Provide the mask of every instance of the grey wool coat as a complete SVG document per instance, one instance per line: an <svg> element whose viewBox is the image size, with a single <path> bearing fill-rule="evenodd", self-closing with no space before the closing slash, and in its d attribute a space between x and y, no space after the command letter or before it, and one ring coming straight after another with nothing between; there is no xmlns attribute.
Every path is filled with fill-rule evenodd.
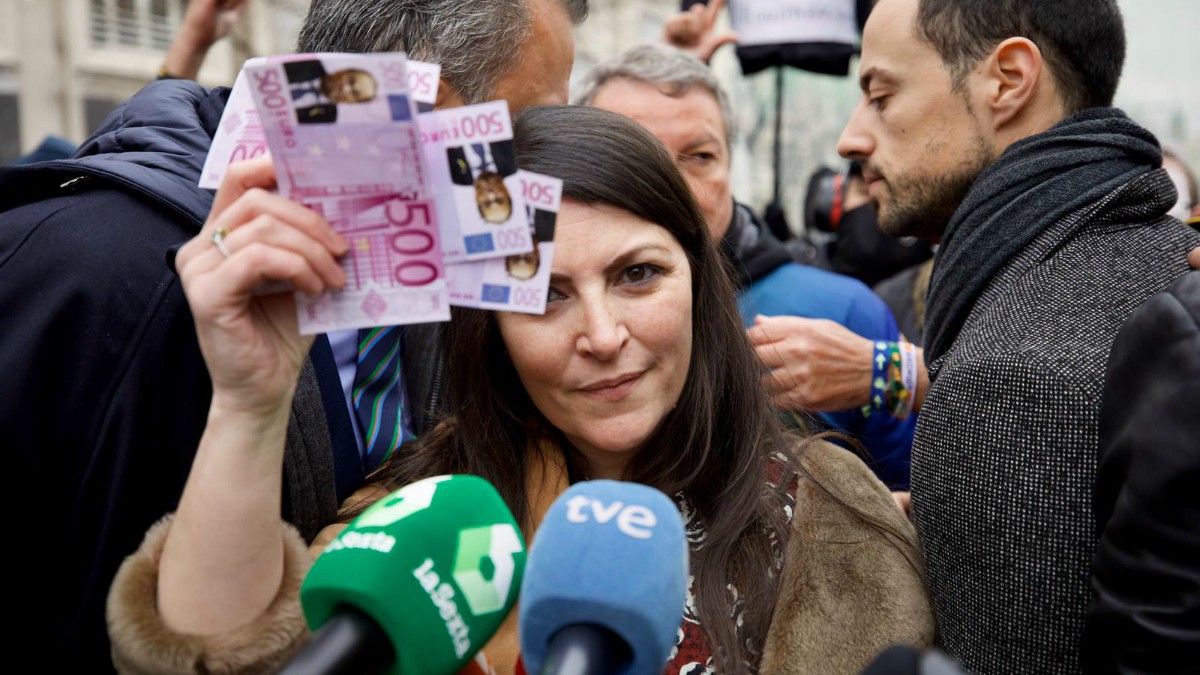
<svg viewBox="0 0 1200 675"><path fill-rule="evenodd" d="M1096 545L1091 496L1096 474L1101 399L1106 361L1118 330L1137 307L1187 271L1186 252L1200 244L1199 234L1165 215L1174 194L1165 171L1155 170L1134 179L1100 201L1051 225L1007 263L984 290L948 352L930 365L931 385L922 409L912 453L912 512L924 553L941 646L973 673L1071 673L1080 671L1078 649L1089 599L1089 567Z"/></svg>

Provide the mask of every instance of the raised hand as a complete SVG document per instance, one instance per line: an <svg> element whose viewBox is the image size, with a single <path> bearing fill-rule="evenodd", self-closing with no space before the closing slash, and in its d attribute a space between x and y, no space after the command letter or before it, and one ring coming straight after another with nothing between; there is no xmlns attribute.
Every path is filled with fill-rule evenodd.
<svg viewBox="0 0 1200 675"><path fill-rule="evenodd" d="M719 33L714 32L715 22L720 11L725 4L725 0L710 0L707 5L698 4L669 18L664 24L663 41L670 45L693 54L706 63L710 60L713 54L723 45L736 42L738 38L736 33L727 31Z"/></svg>
<svg viewBox="0 0 1200 675"><path fill-rule="evenodd" d="M199 234L179 250L175 263L196 323L199 343L213 382L214 403L247 413L276 412L287 404L313 339L298 334L293 288L314 294L343 286L346 278L336 258L346 252L346 244L325 220L309 209L266 190L274 186L274 170L269 156L231 166L216 196L210 217ZM286 292L262 294L263 287L288 287ZM220 231L220 247L213 238Z"/></svg>
<svg viewBox="0 0 1200 675"><path fill-rule="evenodd" d="M179 31L172 43L163 65L164 70L171 76L186 79L195 79L211 46L225 37L230 33L248 0L190 0Z"/></svg>
<svg viewBox="0 0 1200 675"><path fill-rule="evenodd" d="M158 610L167 626L176 631L200 635L227 633L260 615L277 595L285 566L280 509L285 441L292 396L312 339L298 335L293 292L263 293L264 285L287 286L314 293L343 285L345 278L336 258L347 250L340 237L314 211L267 191L276 182L271 158L265 157L231 166L215 198L211 215L199 234L180 249L175 263L195 320L200 347L212 378L213 396L207 421L185 488L162 551L158 582Z"/></svg>

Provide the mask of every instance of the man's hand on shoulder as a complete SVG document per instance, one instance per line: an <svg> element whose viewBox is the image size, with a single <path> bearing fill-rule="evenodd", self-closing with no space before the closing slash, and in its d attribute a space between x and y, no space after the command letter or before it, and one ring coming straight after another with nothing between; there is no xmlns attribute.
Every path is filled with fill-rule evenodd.
<svg viewBox="0 0 1200 675"><path fill-rule="evenodd" d="M692 54L707 64L715 52L723 45L737 42L738 38L737 34L729 31L718 33L714 31L715 22L720 11L725 4L725 0L710 0L707 5L693 5L686 11L680 12L668 18L664 24L663 41L669 45Z"/></svg>
<svg viewBox="0 0 1200 675"><path fill-rule="evenodd" d="M1189 253L1188 259L1189 263L1193 269L1200 270L1200 248L1196 248Z"/></svg>

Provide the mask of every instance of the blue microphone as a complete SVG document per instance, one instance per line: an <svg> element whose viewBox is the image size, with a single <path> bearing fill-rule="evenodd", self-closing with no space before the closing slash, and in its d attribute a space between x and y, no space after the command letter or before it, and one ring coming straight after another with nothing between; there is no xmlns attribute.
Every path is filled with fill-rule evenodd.
<svg viewBox="0 0 1200 675"><path fill-rule="evenodd" d="M683 619L688 579L688 550L682 520L675 504L661 492L646 486L623 482L600 480L578 483L562 494L548 510L528 555L519 604L520 637L523 661L529 672L579 675L658 674L663 670Z"/></svg>

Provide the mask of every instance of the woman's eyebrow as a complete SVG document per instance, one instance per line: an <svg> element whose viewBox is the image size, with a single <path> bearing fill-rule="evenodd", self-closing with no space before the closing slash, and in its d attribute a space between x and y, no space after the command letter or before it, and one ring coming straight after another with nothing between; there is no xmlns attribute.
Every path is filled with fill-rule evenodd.
<svg viewBox="0 0 1200 675"><path fill-rule="evenodd" d="M628 249L617 256L604 267L605 276L611 275L622 268L630 264L639 257L648 253L655 253L669 255L672 250L664 244L650 243L645 243ZM550 284L572 284L571 278L560 273L551 273L550 278Z"/></svg>
<svg viewBox="0 0 1200 675"><path fill-rule="evenodd" d="M661 244L651 243L645 243L631 248L622 253L612 260L605 268L606 274L611 274L632 263L637 258L647 253L654 252L662 254L670 254L670 249L666 246Z"/></svg>

